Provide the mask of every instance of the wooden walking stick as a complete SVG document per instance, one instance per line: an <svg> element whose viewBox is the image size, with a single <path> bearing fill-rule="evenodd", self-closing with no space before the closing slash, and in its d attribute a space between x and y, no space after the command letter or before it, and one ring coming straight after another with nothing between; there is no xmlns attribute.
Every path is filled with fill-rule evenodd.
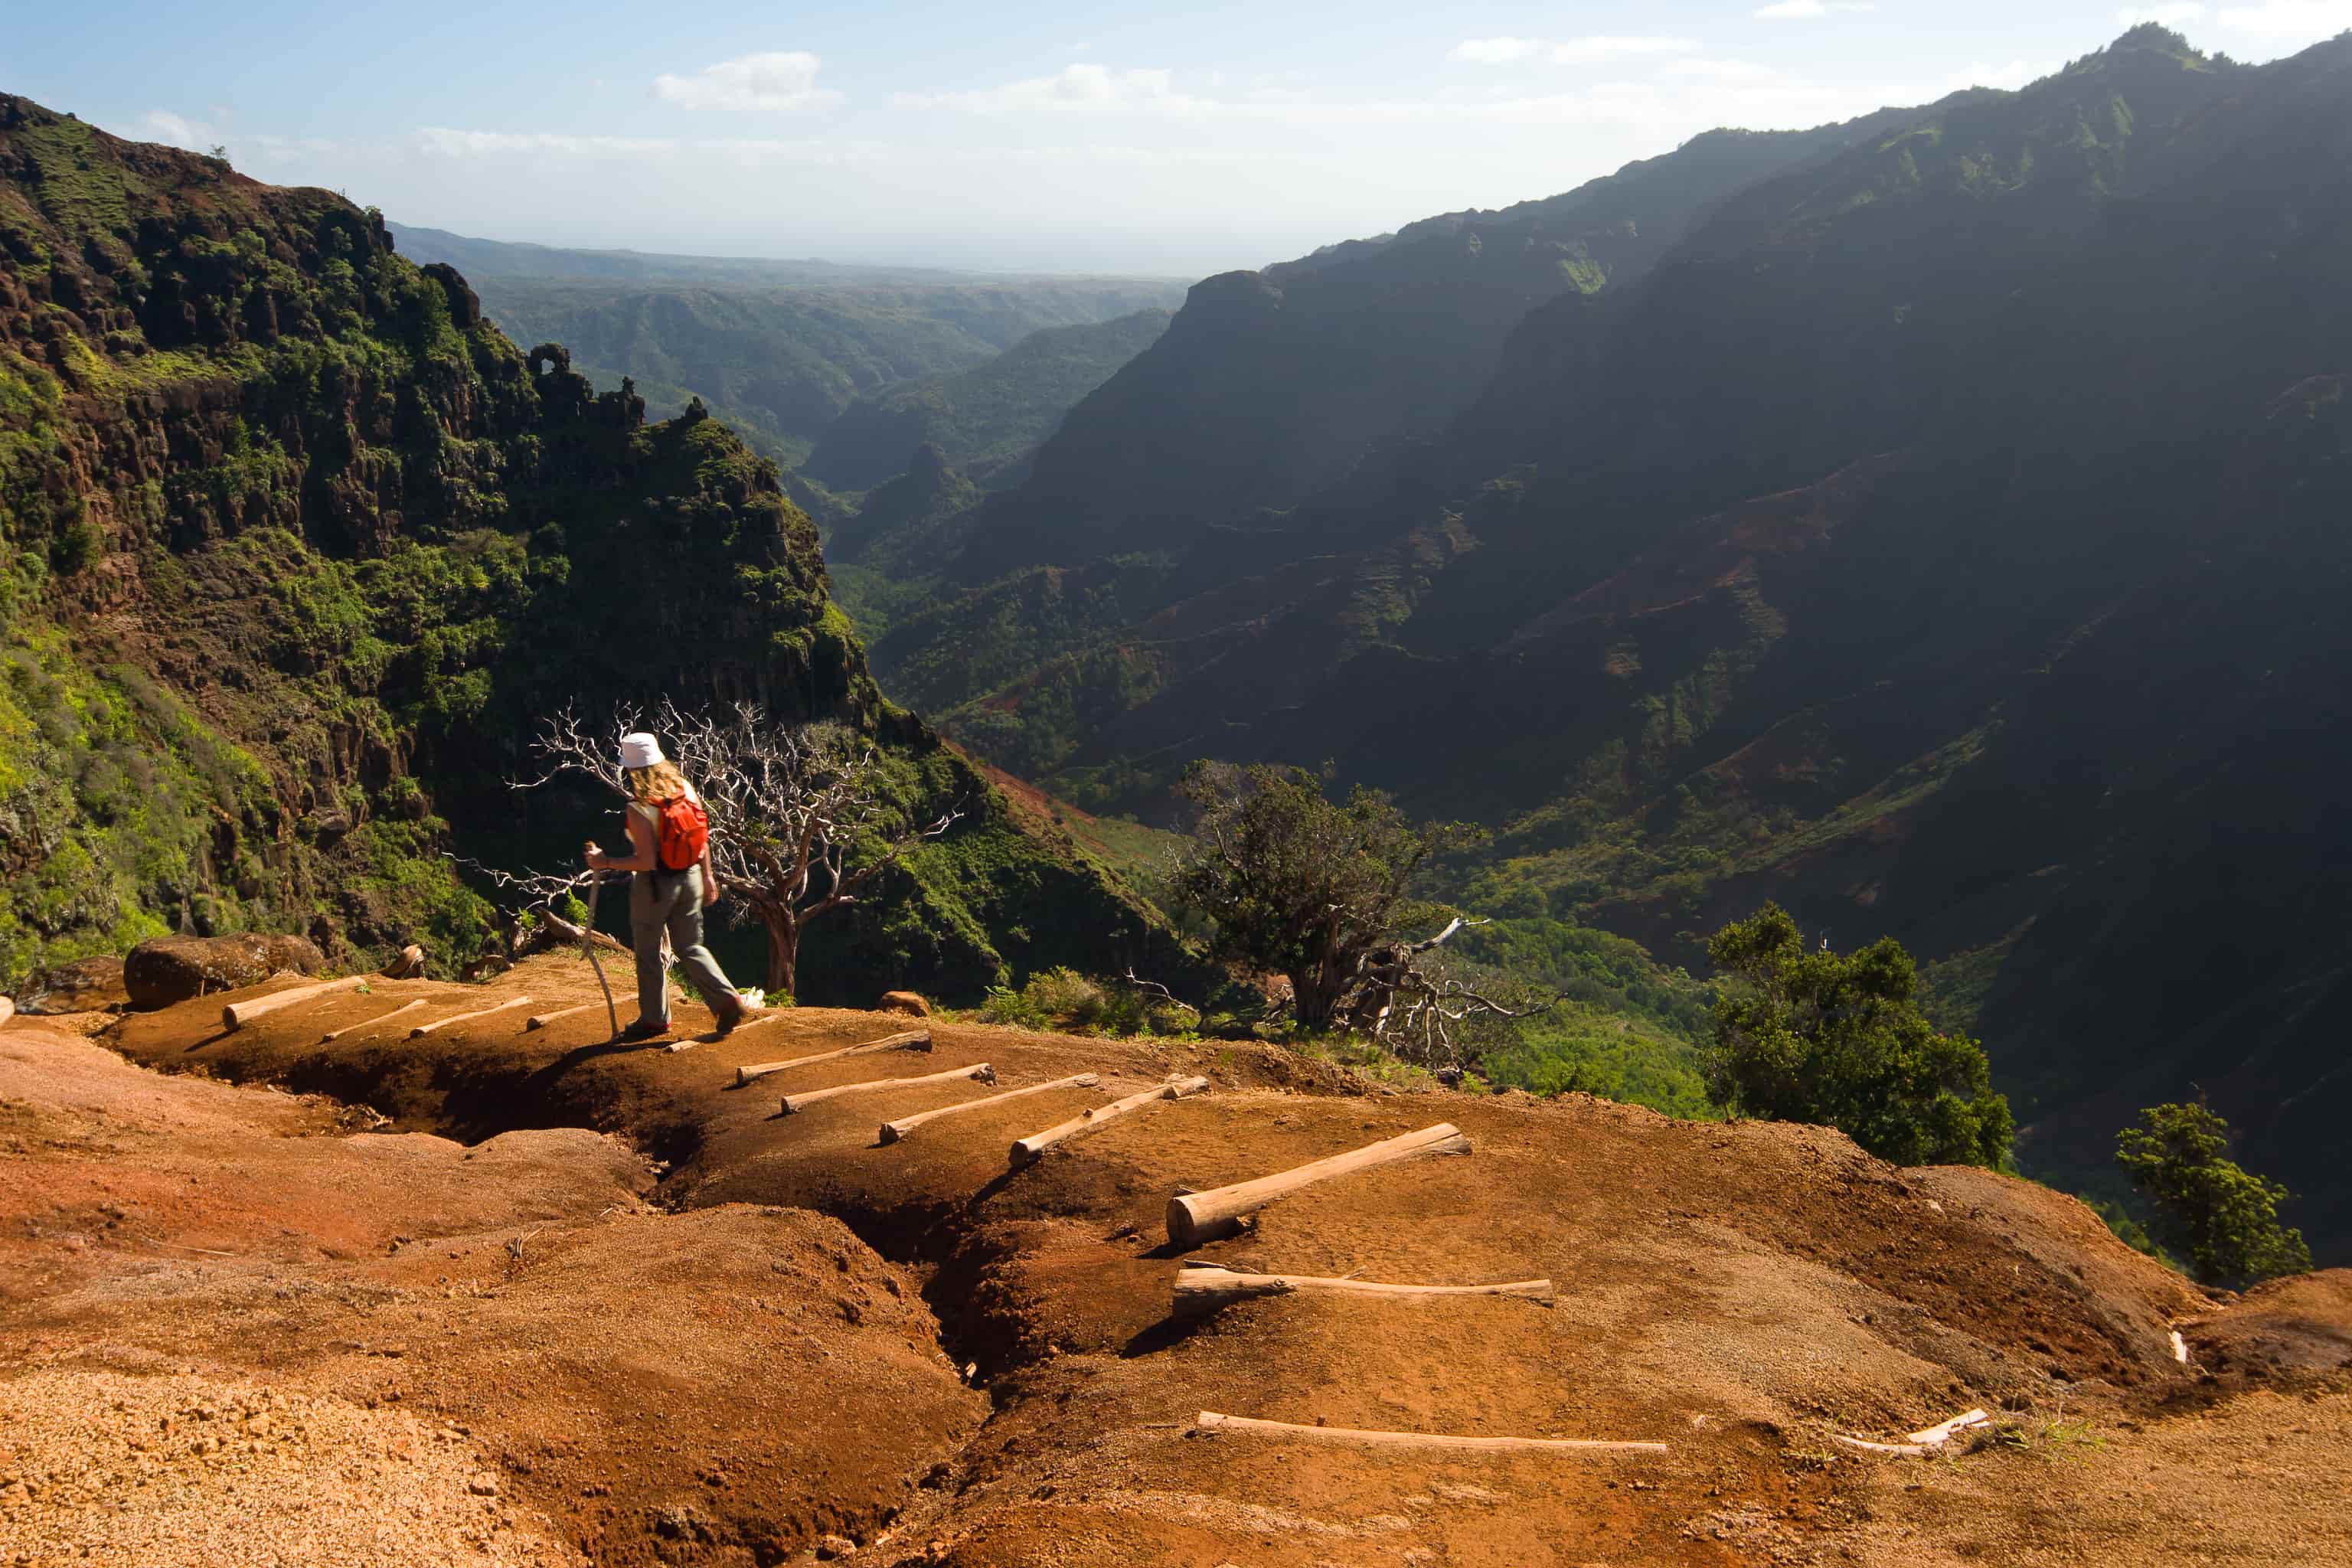
<svg viewBox="0 0 2352 1568"><path fill-rule="evenodd" d="M591 870L586 916L583 922L583 952L594 969L607 1008L611 1039L617 1039L621 1033L612 993L593 944L595 927L595 908L602 879L602 869Z"/></svg>

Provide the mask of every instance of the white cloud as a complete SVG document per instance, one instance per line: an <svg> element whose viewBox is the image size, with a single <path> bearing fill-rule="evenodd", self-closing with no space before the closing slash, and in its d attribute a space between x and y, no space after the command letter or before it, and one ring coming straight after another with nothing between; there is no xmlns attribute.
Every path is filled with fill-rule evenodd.
<svg viewBox="0 0 2352 1568"><path fill-rule="evenodd" d="M776 51L747 55L709 66L691 76L658 75L653 84L656 97L687 109L744 111L789 111L829 107L841 101L841 94L814 85L821 62L815 55L802 51Z"/></svg>
<svg viewBox="0 0 2352 1568"><path fill-rule="evenodd" d="M2219 14L2219 22L2227 28L2253 35L2268 42L2292 47L2315 43L2352 27L2352 0L2265 0L2262 5L2223 7Z"/></svg>
<svg viewBox="0 0 2352 1568"><path fill-rule="evenodd" d="M1706 81L1725 85L1759 84L1787 81L1787 74L1774 68L1749 61L1724 58L1688 58L1671 61L1662 68L1662 74L1675 78Z"/></svg>
<svg viewBox="0 0 2352 1568"><path fill-rule="evenodd" d="M1593 63L1637 56L1683 53L1698 47L1692 39L1663 36L1615 36L1597 35L1554 42L1541 39L1509 37L1466 39L1456 45L1448 57L1456 61L1490 65L1509 64L1540 56L1557 64Z"/></svg>
<svg viewBox="0 0 2352 1568"><path fill-rule="evenodd" d="M205 121L192 120L169 110L154 110L144 115L141 127L156 141L192 151L208 153L226 139L220 128Z"/></svg>
<svg viewBox="0 0 2352 1568"><path fill-rule="evenodd" d="M2015 90L2053 73L2055 68L2045 64L2033 64L2022 59L2014 59L2005 64L1993 67L1976 62L1945 79L1943 88L1946 93L1974 88L1985 88Z"/></svg>
<svg viewBox="0 0 2352 1568"><path fill-rule="evenodd" d="M2208 6L2198 3L2179 3L2144 6L2126 6L2116 13L2116 20L2126 27L2149 23L2175 28L2202 21L2208 14Z"/></svg>
<svg viewBox="0 0 2352 1568"><path fill-rule="evenodd" d="M1661 36L1633 37L1614 36L1593 36L1566 41L1552 47L1550 58L1555 63L1570 64L1594 62L1637 56L1685 53L1698 47L1696 42L1686 38Z"/></svg>
<svg viewBox="0 0 2352 1568"><path fill-rule="evenodd" d="M1507 64L1541 53L1547 47L1542 40L1507 37L1466 39L1456 45L1448 57L1454 60L1482 64Z"/></svg>
<svg viewBox="0 0 2352 1568"><path fill-rule="evenodd" d="M1777 0L1754 11L1752 15L1759 20L1803 20L1819 19L1833 15L1864 14L1876 10L1874 0Z"/></svg>
<svg viewBox="0 0 2352 1568"><path fill-rule="evenodd" d="M917 110L945 109L984 113L1025 112L1189 112L1217 108L1215 101L1198 99L1175 91L1172 72L1163 68L1115 69L1095 63L1074 63L1049 76L1024 79L990 89L934 94L894 94L892 107Z"/></svg>

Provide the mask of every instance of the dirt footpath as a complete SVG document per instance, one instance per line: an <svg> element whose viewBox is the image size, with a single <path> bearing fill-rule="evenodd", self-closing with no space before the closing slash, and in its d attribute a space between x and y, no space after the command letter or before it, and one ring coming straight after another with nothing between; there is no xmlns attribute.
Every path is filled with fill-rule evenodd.
<svg viewBox="0 0 2352 1568"><path fill-rule="evenodd" d="M524 1016L596 995L578 961L546 957L480 988L401 982L221 1031L217 999L128 1020L108 1041L162 1079L63 1036L0 1032L9 1155L0 1229L5 1344L29 1376L197 1377L371 1418L415 1417L456 1462L409 1479L455 1510L402 1513L415 1556L498 1550L525 1561L769 1563L815 1552L889 1564L1392 1564L2352 1563L2352 1285L2337 1274L2217 1301L2122 1246L2072 1199L1980 1171L1890 1169L1823 1129L1677 1122L1607 1101L1388 1093L1262 1046L1139 1046L941 1024L928 1050L838 1058L736 1084L737 1068L866 1042L908 1026L902 1017L809 1010L680 1051L607 1047L601 1005L531 1032ZM1161 1228L1171 1195L1265 1175L1443 1121L1461 1128L1474 1152L1388 1165L1292 1195L1243 1234L1180 1254ZM1169 1292L1184 1262L1399 1284L1552 1279L1556 1300L1292 1294L1176 1323ZM1208 1074L1212 1093L1154 1107L1011 1170L1010 1141L1175 1073ZM1318 1440L1316 1429L1663 1442L1665 1452L1490 1454ZM141 1561L138 1509L114 1521L0 1489L0 1547L70 1519L120 1562ZM1975 1405L1997 1419L1930 1459L1864 1455L1840 1438L1894 1439ZM348 1512L372 1519L394 1437L352 1426L319 1450L350 1449ZM426 1020L528 994L533 1003L418 1040L356 1026L409 999ZM1102 1081L982 1106L884 1143L879 1123L1088 1070ZM855 1093L783 1115L785 1093L977 1067L996 1076ZM1202 1410L1297 1424L1299 1436L1201 1432ZM38 1394L101 1412L120 1384ZM62 1468L41 1438L18 1466Z"/></svg>

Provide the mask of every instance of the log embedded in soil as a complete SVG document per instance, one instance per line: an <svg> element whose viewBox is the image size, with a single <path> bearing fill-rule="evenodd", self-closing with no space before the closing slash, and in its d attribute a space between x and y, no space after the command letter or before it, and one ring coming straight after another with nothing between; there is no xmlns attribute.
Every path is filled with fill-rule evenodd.
<svg viewBox="0 0 2352 1568"><path fill-rule="evenodd" d="M426 1005L425 998L417 998L405 1003L361 1024L347 1026L343 1028L326 1033L322 1036L321 1043L331 1042L356 1030L369 1029L394 1017Z"/></svg>
<svg viewBox="0 0 2352 1568"><path fill-rule="evenodd" d="M423 1037L451 1026L488 1016L530 1004L533 999L528 995L521 995L488 1007L457 1015L413 1028L408 1037L412 1039Z"/></svg>
<svg viewBox="0 0 2352 1568"><path fill-rule="evenodd" d="M579 1012L593 1009L604 1005L600 1001L591 1001L559 1009L550 1013L532 1016L526 1020L526 1031L535 1031L545 1027L553 1022Z"/></svg>
<svg viewBox="0 0 2352 1568"><path fill-rule="evenodd" d="M1180 1319L1204 1317L1234 1303L1263 1297L1284 1295L1297 1291L1317 1291L1360 1296L1412 1300L1471 1297L1511 1297L1531 1300L1549 1306L1553 1299L1553 1284L1549 1279L1480 1285L1422 1285L1381 1283L1346 1279L1239 1272L1214 1266L1196 1266L1180 1270L1173 1286L1172 1313Z"/></svg>
<svg viewBox="0 0 2352 1568"><path fill-rule="evenodd" d="M12 998L0 994L0 1024L5 1024L15 1013L15 1005Z"/></svg>
<svg viewBox="0 0 2352 1568"><path fill-rule="evenodd" d="M743 1065L737 1068L737 1086L740 1087L758 1078L791 1068L827 1061L852 1056L901 1048L929 1052L932 1047L930 1032L926 1028L895 1034L872 1041L791 1059ZM770 1021L764 1018L754 1022Z"/></svg>
<svg viewBox="0 0 2352 1568"><path fill-rule="evenodd" d="M1086 1072L905 1117L881 1124L879 1141L885 1144L895 1142L923 1123L944 1117L986 1108L1023 1097L1061 1089L1097 1087L1100 1081L1097 1074Z"/></svg>
<svg viewBox="0 0 2352 1568"><path fill-rule="evenodd" d="M1211 1081L1205 1077L1192 1077L1173 1081L1081 1112L1078 1116L1040 1132L1015 1141L1010 1148L1010 1164L1016 1170L1036 1161L1047 1148L1095 1131L1113 1121L1155 1105L1206 1090Z"/></svg>
<svg viewBox="0 0 2352 1568"><path fill-rule="evenodd" d="M1320 1181L1425 1154L1470 1152L1470 1142L1451 1123L1439 1124L1263 1178L1171 1198L1166 1211L1167 1235L1171 1245L1188 1247L1239 1231L1245 1217L1281 1198Z"/></svg>
<svg viewBox="0 0 2352 1568"><path fill-rule="evenodd" d="M1344 1428L1242 1417L1204 1411L1196 1419L1195 1429L1205 1433L1237 1432L1374 1445L1490 1452L1596 1451L1664 1454L1668 1445L1654 1441L1475 1436Z"/></svg>
<svg viewBox="0 0 2352 1568"><path fill-rule="evenodd" d="M996 1082L994 1071L991 1064L982 1063L971 1067L958 1068L924 1076L866 1081L806 1091L782 1097L780 1114L789 1115L827 1100L854 1093L882 1090L967 1079L989 1083Z"/></svg>
<svg viewBox="0 0 2352 1568"><path fill-rule="evenodd" d="M1908 1434L1903 1442L1883 1443L1839 1434L1832 1434L1836 1441L1861 1451L1903 1457L1925 1457L1940 1452L1953 1436L1962 1430L1987 1423L1990 1420L1990 1413L1981 1408L1976 1408L1933 1426Z"/></svg>
<svg viewBox="0 0 2352 1568"><path fill-rule="evenodd" d="M357 989L363 982L360 977L346 977L297 986L247 1001L224 1005L222 1016L225 1028L233 1031L259 1017L338 989Z"/></svg>

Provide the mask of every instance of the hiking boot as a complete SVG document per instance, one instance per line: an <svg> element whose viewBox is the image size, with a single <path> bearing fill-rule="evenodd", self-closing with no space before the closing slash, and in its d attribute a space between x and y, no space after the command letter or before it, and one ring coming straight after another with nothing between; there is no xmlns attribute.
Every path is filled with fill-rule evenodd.
<svg viewBox="0 0 2352 1568"><path fill-rule="evenodd" d="M767 1016L770 1009L740 1005L731 1015L718 1021L715 1032L719 1038L725 1038L736 1029Z"/></svg>
<svg viewBox="0 0 2352 1568"><path fill-rule="evenodd" d="M667 1024L657 1024L640 1019L623 1031L618 1037L624 1043L637 1043L657 1038L667 1034L669 1030Z"/></svg>

